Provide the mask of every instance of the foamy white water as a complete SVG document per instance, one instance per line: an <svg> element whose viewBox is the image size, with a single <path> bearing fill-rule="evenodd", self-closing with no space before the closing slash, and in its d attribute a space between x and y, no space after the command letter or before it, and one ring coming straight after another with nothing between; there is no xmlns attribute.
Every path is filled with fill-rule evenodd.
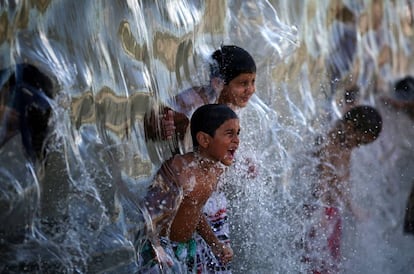
<svg viewBox="0 0 414 274"><path fill-rule="evenodd" d="M377 141L354 152L352 160L351 192L354 201L367 210L367 218L359 221L348 215L344 224L343 273L410 273L414 268L413 235L404 235L402 228L405 204L413 182L413 122L403 113L398 113L382 105L380 97L392 93L392 84L396 79L412 73L413 27L411 1L229 1L188 1L184 0L156 1L53 1L4 1L0 3L1 18L0 43L2 69L13 71L19 63L31 63L53 80L55 94L50 101L52 112L45 161L30 162L20 134L1 145L1 191L4 204L1 219L4 223L16 223L16 233L2 235L0 269L6 273L132 273L140 270L133 238L142 230L143 218L136 203L124 199L131 190L139 198L162 159L168 158L168 144L146 143L143 128L143 116L150 104L164 102L181 90L208 82L208 73L205 58L222 44L235 44L248 50L256 60L258 67L256 96L241 113L242 130L240 155L252 156L260 168L257 178L248 179L229 173L232 230L236 257L233 264L234 273L304 273L301 243L308 223L303 216L302 204L308 200L313 161L308 156L316 136L326 131L341 109L338 103L346 86L355 83L361 87L362 102L376 106L384 117L383 132ZM1 72L2 93L8 92L5 84L10 72ZM23 214L19 206L30 209ZM7 123L2 120L2 131Z"/></svg>

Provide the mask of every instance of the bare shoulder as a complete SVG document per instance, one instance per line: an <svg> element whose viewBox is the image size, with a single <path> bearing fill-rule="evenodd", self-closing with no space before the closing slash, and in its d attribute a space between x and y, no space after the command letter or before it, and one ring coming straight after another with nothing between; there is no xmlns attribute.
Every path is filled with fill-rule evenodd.
<svg viewBox="0 0 414 274"><path fill-rule="evenodd" d="M181 155L176 155L172 157L169 161L164 164L165 165L170 169L173 170L177 177L178 181L182 183L189 176L195 172L194 168L195 166L195 158L193 153L191 152Z"/></svg>
<svg viewBox="0 0 414 274"><path fill-rule="evenodd" d="M197 157L191 152L183 155L176 155L172 161L172 165L176 172L176 177L178 182L181 187L183 187L184 193L188 194L191 192L196 190L202 185L216 177L214 172L212 172L213 168L207 172L206 169L201 169L197 159Z"/></svg>
<svg viewBox="0 0 414 274"><path fill-rule="evenodd" d="M168 164L172 165L174 167L178 170L182 170L182 169L190 166L195 160L194 154L191 152L187 153L173 156L168 162Z"/></svg>

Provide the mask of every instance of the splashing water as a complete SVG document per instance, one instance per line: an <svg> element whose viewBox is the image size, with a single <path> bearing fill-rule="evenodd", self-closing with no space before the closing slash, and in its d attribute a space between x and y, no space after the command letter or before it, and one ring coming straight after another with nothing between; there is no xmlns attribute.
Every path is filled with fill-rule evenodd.
<svg viewBox="0 0 414 274"><path fill-rule="evenodd" d="M257 91L246 108L239 112L242 128L240 155L251 157L259 168L259 175L254 178L241 177L240 166L232 167L226 176L231 207L230 217L235 258L233 264L234 273L298 273L307 271L302 261L304 236L311 220L304 218L303 206L311 197L310 188L315 164L310 154L316 137L326 132L341 112L344 89L357 84L361 90L360 102L376 106L384 117L383 132L378 140L355 151L352 157L350 193L354 202L365 209L368 217L362 221L345 215L342 261L343 273L409 273L414 267L413 236L403 234L402 225L405 205L413 179L413 121L405 114L394 111L381 103L381 96L391 95L394 80L413 72L413 4L409 1L336 0L332 1L188 1L184 0L154 1L0 1L1 90L0 207L0 273L137 273L141 265L135 248L148 218L138 202L162 160L169 158L171 143L146 141L143 126L143 117L149 107L157 106L188 87L206 84L208 77L207 56L222 44L236 44L251 52L257 63ZM30 63L48 76L53 84L53 92L44 96L36 83L29 83L24 101L14 99L11 79L25 73L17 64ZM49 129L43 147L36 147L40 124ZM22 107L17 120L10 107L17 103ZM52 107L49 111L35 99L36 95Z"/></svg>

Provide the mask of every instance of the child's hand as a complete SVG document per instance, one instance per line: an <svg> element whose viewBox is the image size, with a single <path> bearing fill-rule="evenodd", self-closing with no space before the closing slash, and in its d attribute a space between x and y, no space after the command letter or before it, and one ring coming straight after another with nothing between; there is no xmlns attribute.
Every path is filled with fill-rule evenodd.
<svg viewBox="0 0 414 274"><path fill-rule="evenodd" d="M222 256L220 257L219 258L222 263L226 264L230 262L233 258L233 251L231 247L226 245L225 245L223 249Z"/></svg>
<svg viewBox="0 0 414 274"><path fill-rule="evenodd" d="M212 251L215 255L222 263L226 264L232 260L233 258L233 251L231 247L225 244L220 243L220 244L212 246Z"/></svg>
<svg viewBox="0 0 414 274"><path fill-rule="evenodd" d="M174 265L174 263L170 256L165 252L164 248L160 246L156 246L155 248L154 246L154 250L156 254L156 260L161 264L166 264L170 267Z"/></svg>
<svg viewBox="0 0 414 274"><path fill-rule="evenodd" d="M165 139L170 140L172 139L175 133L176 128L174 122L174 112L170 109L169 109L163 114L161 122L162 126L163 136Z"/></svg>

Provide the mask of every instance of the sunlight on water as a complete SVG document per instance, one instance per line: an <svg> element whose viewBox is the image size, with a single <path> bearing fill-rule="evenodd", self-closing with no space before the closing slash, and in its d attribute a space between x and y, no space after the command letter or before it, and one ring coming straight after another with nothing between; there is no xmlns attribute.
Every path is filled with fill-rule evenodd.
<svg viewBox="0 0 414 274"><path fill-rule="evenodd" d="M311 157L317 138L326 133L343 112L345 88L360 86L360 103L376 106L383 116L383 131L376 142L353 151L350 193L353 201L365 210L366 216L361 221L346 213L344 217L344 233L341 268L343 273L409 273L414 268L413 237L403 233L404 210L413 179L413 119L382 104L381 98L392 94L394 81L413 72L413 3L409 1L336 0L332 1L213 1L159 0L97 1L0 1L1 119L0 212L0 273L137 273L140 268L139 248L150 217L140 202L148 185L162 161L169 158L174 142L145 140L143 120L149 108L167 104L171 97L190 87L207 84L209 75L208 56L223 44L235 44L252 53L257 65L256 93L246 108L239 111L242 131L238 157L252 159L258 168L258 176L247 179L242 165L235 165L225 176L231 211L230 218L234 252L233 273L305 273L304 242L308 227L316 220L306 217L303 205L312 200L311 186L315 179L315 159ZM14 86L14 79L26 83Z"/></svg>

